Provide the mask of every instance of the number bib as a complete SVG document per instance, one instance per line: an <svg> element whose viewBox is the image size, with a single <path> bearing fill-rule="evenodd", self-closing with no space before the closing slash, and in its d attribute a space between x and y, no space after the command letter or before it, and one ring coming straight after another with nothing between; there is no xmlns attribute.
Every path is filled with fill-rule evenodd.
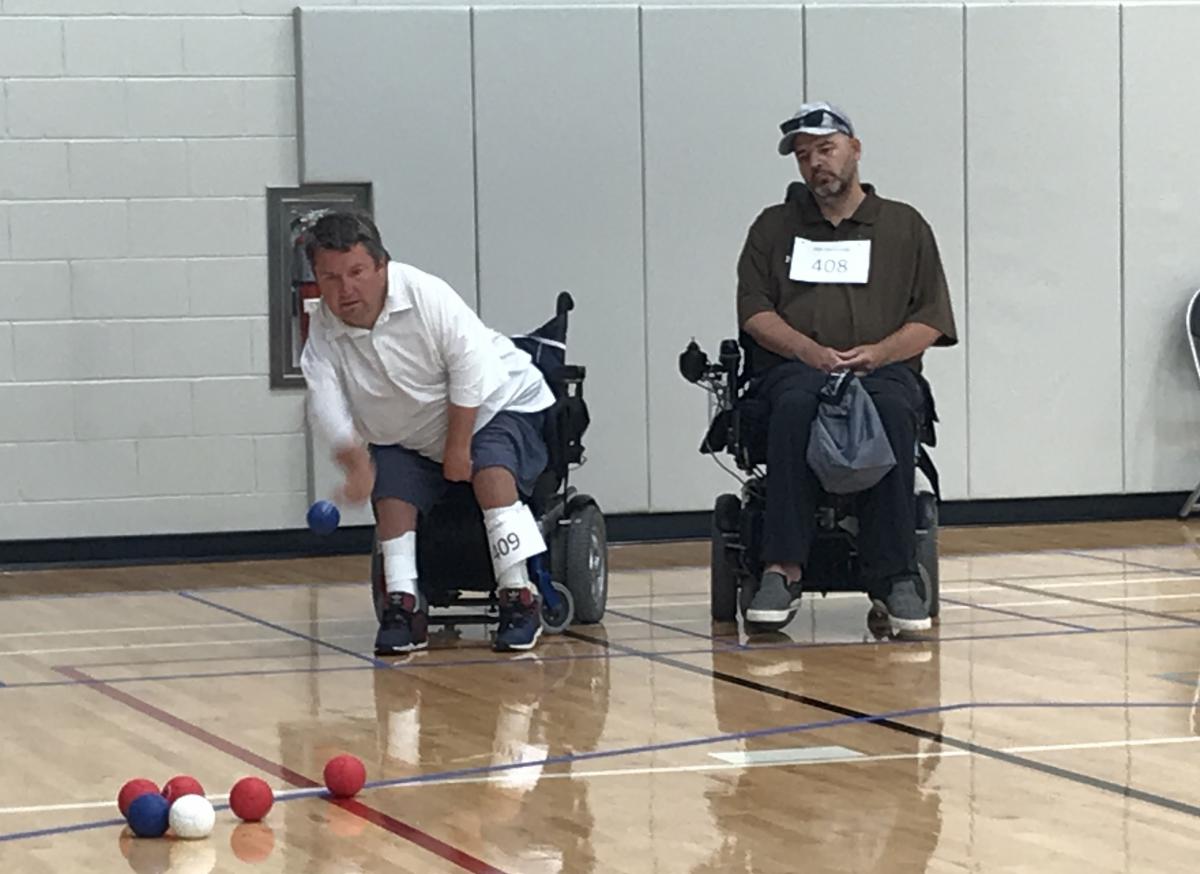
<svg viewBox="0 0 1200 874"><path fill-rule="evenodd" d="M857 240L818 242L796 237L790 261L789 278L794 281L813 283L833 283L866 284L869 276L871 240Z"/></svg>

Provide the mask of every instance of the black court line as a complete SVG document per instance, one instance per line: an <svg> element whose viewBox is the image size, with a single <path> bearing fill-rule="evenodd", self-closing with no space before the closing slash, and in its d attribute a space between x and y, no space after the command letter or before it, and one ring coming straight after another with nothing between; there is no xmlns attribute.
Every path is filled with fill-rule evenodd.
<svg viewBox="0 0 1200 874"><path fill-rule="evenodd" d="M717 636L688 629L675 625L635 615L624 611L607 608L606 614L641 623L649 626L671 631L686 636L701 639L733 649L740 649L745 647L736 640L724 640Z"/></svg>
<svg viewBox="0 0 1200 874"><path fill-rule="evenodd" d="M1036 595L1048 599L1063 600L1078 604L1106 609L1111 611L1144 616L1200 627L1200 620L1181 615L1167 613L1129 606L1120 602L1105 602L1074 595L1064 594L1057 590L1050 592L1017 584L996 581L993 584L999 587L1027 594Z"/></svg>
<svg viewBox="0 0 1200 874"><path fill-rule="evenodd" d="M389 663L294 630L281 625L205 598L188 591L180 591L175 593L180 597L232 615L247 621L295 638L314 644L384 669L392 667Z"/></svg>
<svg viewBox="0 0 1200 874"><path fill-rule="evenodd" d="M1200 806L1021 756L907 724L885 717L875 717L868 713L713 669L698 666L672 658L638 650L567 629L563 635L609 649L615 649L694 674L843 716L850 717L897 732L1067 780L1126 798L1130 798L1192 816L1200 817Z"/></svg>

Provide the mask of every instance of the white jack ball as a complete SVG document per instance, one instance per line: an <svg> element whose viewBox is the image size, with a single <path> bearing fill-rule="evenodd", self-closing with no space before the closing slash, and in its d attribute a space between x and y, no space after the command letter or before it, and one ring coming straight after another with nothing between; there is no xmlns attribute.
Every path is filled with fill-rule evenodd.
<svg viewBox="0 0 1200 874"><path fill-rule="evenodd" d="M169 818L170 828L178 838L193 839L205 838L212 834L215 823L215 812L211 803L204 796L194 795L187 795L175 801L170 808Z"/></svg>

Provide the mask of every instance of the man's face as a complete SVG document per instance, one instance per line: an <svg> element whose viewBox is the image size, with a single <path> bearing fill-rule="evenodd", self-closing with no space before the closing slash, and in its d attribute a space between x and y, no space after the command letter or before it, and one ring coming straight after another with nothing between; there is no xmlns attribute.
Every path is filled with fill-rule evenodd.
<svg viewBox="0 0 1200 874"><path fill-rule="evenodd" d="M371 328L381 312L386 290L386 263L377 265L361 242L345 252L320 249L314 255L314 273L324 302L337 317L347 324L357 327Z"/></svg>
<svg viewBox="0 0 1200 874"><path fill-rule="evenodd" d="M860 141L840 133L821 136L799 133L794 139L794 149L801 174L807 186L817 199L826 200L839 198L856 179L861 148Z"/></svg>

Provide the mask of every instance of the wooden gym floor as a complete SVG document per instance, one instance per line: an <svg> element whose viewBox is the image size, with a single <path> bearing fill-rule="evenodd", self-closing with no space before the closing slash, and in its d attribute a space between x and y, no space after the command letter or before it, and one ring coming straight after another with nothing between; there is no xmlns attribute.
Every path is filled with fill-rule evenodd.
<svg viewBox="0 0 1200 874"><path fill-rule="evenodd" d="M1187 524L1155 522L943 531L943 616L927 641L867 641L863 596L811 597L785 633L753 640L708 621L704 543L612 548L610 611L604 623L544 639L534 658L493 655L478 627L436 636L429 653L380 662L369 654L374 630L362 558L5 573L0 576L0 871L5 872L459 872L643 874L739 872L1192 872L1200 860L1200 712L1200 550ZM206 841L134 840L124 834L112 798L133 775L162 781L177 773L193 773L216 801L244 774L264 776L281 796L264 823L237 826L227 809ZM326 759L345 750L365 760L370 784L355 801L332 804L314 788Z"/></svg>

